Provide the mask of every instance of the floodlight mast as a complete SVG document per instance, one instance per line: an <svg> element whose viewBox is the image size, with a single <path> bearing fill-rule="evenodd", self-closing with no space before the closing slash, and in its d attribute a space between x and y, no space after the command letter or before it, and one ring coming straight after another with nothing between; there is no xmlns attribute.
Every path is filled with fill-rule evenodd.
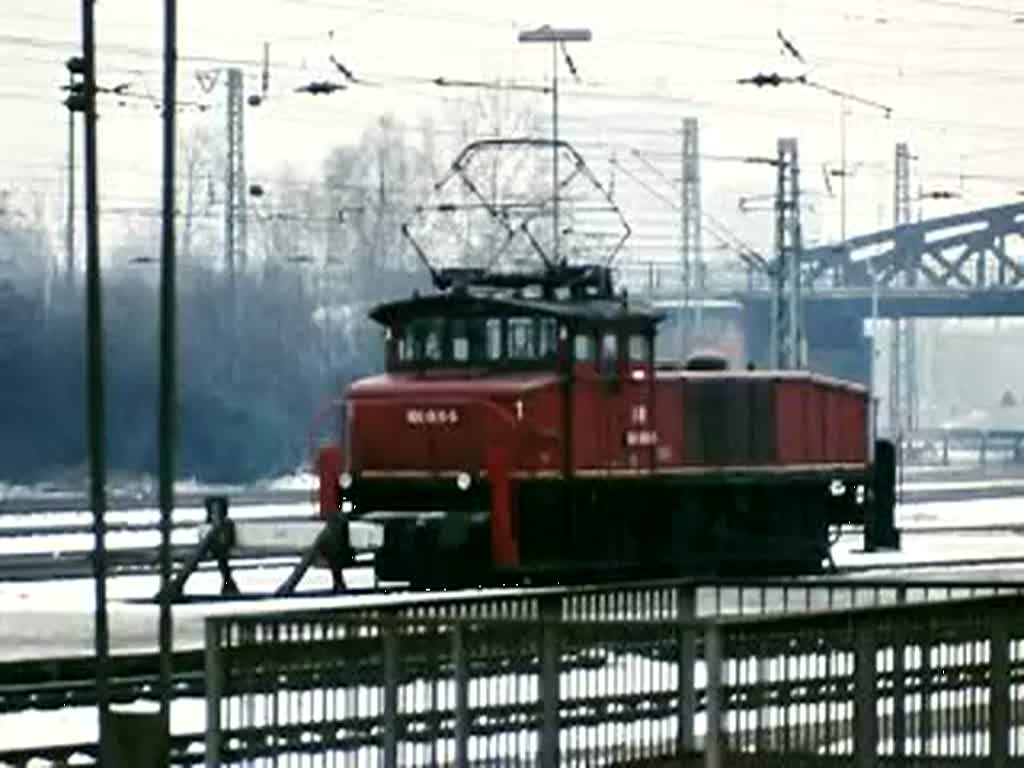
<svg viewBox="0 0 1024 768"><path fill-rule="evenodd" d="M553 208L552 216L553 234L553 264L560 265L559 244L560 237L559 226L559 176L558 163L559 155L558 132L558 51L559 45L569 42L589 42L592 38L591 30L584 28L553 28L548 24L535 29L520 32L517 39L521 43L551 43L553 54L552 87L552 132L553 136L552 155L553 172L552 176Z"/></svg>

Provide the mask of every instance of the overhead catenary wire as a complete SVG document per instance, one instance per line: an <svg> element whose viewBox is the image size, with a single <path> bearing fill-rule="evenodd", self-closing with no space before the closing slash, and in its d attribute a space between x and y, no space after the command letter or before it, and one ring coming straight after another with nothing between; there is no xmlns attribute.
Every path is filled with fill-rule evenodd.
<svg viewBox="0 0 1024 768"><path fill-rule="evenodd" d="M707 89L719 86L697 75L680 77L673 75L667 88L659 91L637 78L566 86L566 92L573 101L603 102L621 108L624 115L632 115L633 124L628 130L650 137L652 141L677 135L677 131L661 129L647 120L647 127L640 126L635 109L665 104L667 96L679 95L678 101L668 101L666 107L686 107L726 115L763 116L784 121L790 108L766 109L737 95L707 95ZM324 127L353 115L370 116L379 112L358 88L350 88L330 105L296 109L304 95L287 93L287 87L314 71L329 76L333 65L325 55L314 69L300 67L295 51L274 63L285 75L272 94L275 103L266 104L259 119L267 125ZM687 46L696 50L727 55L765 50L764 45L745 33L711 35L703 48L699 37L627 23L602 42L612 48L648 44L667 47ZM440 87L428 81L439 77L454 80L455 69L446 74L398 72L385 61L348 60L344 46L339 43L337 58L360 78L376 73L381 76L377 86L415 95L425 109L442 99L461 104L453 86ZM951 118L908 114L900 125L950 130L964 136L981 136L995 139L1003 133L1016 135L1017 127L1007 120L971 116ZM408 3L324 2L317 6L339 6L356 14L368 13L394 19L406 14L412 20L423 14L443 23L450 20L443 7L425 8ZM207 66L223 66L234 63L254 72L260 63L259 57L206 56L196 50L196 64L183 57L194 70ZM878 62L858 54L853 41L835 56L835 65L846 67L866 67L869 72L883 71ZM816 125L834 121L832 108L808 109L801 107L792 115L807 125L808 114ZM465 23L488 24L506 14L478 8L463 13ZM1010 175L998 181L979 167L977 175L945 171L947 179L964 177L969 181L1016 184ZM993 73L1013 77L1013 71L997 72L991 67L977 68L965 66L961 74L971 82L981 82ZM156 54L154 49L139 59L139 46L133 46L132 60L144 65L135 69L146 75ZM808 37L803 30L783 30L799 40L801 53L821 39L818 35ZM482 87L511 91L517 87L530 88L530 82L496 83ZM913 15L914 2L887 8L893 15ZM705 95L693 99L686 91L687 83L697 83ZM142 119L146 108L124 106L126 116L139 112ZM566 115L567 123L575 120L582 127L585 116ZM316 32L308 37L309 41L327 37L323 32ZM843 15L829 11L820 17L839 18ZM457 132L440 130L438 136L456 136ZM766 29L765 44L771 44L771 28ZM428 130L419 126L409 126L410 131ZM887 172L881 167L874 175L881 176ZM949 65L929 62L931 68ZM43 95L39 103L49 103ZM617 118L626 123L630 117ZM796 4L806 10L808 4Z"/></svg>
<svg viewBox="0 0 1024 768"><path fill-rule="evenodd" d="M648 101L654 101L665 102L665 93L658 94L620 93L591 84L579 93L569 92L575 98L613 98L637 100L641 102ZM936 121L907 115L906 120L907 124L938 125L947 125L951 127L966 128L977 130L990 130L1008 129L1012 127L998 125L980 126L960 123L959 125L950 121ZM680 103L688 103L697 106L750 113L763 111L741 106L743 104L732 104L696 99L683 99ZM424 81L435 81L439 78L418 78L420 82L416 83L417 77L412 75L405 83L409 84L424 84ZM253 59L246 62L254 66L257 64L258 60ZM231 59L221 59L225 63L231 63ZM495 83L496 89L503 86L499 83ZM823 111L818 114L826 115L828 111ZM198 57L207 61L209 57ZM283 64L278 66L287 66Z"/></svg>

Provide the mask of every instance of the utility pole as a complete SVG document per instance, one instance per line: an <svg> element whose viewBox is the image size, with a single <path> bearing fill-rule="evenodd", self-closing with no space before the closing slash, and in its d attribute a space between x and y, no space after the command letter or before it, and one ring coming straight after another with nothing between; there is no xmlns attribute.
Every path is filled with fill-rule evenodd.
<svg viewBox="0 0 1024 768"><path fill-rule="evenodd" d="M159 674L161 731L168 746L170 741L170 705L173 694L173 640L170 592L171 568L171 544L174 492L176 429L176 336L175 189L176 114L177 18L176 0L164 0L164 34L163 133L162 218L160 320L159 460L160 550Z"/></svg>
<svg viewBox="0 0 1024 768"><path fill-rule="evenodd" d="M244 92L243 74L240 69L235 68L227 70L227 156L225 186L225 264L233 284L237 272L244 272L246 267L247 221L246 175L244 149Z"/></svg>
<svg viewBox="0 0 1024 768"><path fill-rule="evenodd" d="M687 349L683 351L684 356L690 345L689 332L691 328L699 333L702 323L701 308L698 301L695 317L691 318L689 311L690 299L693 293L702 296L705 289L701 242L701 208L699 158L699 123L696 117L686 117L682 122L681 173L681 192L680 215L684 302L687 332L682 340Z"/></svg>
<svg viewBox="0 0 1024 768"><path fill-rule="evenodd" d="M778 140L777 171L777 189L775 205L776 219L776 259L773 272L774 288L772 303L771 359L774 366L780 369L797 369L805 366L805 348L801 281L802 239L800 213L798 150L796 139L784 138Z"/></svg>
<svg viewBox="0 0 1024 768"><path fill-rule="evenodd" d="M94 536L93 567L95 588L94 601L94 645L100 762L104 764L111 745L108 735L109 691L109 637L106 583L107 558L105 542L106 482L103 341L98 202L96 93L96 62L94 20L94 0L82 0L82 57L72 57L66 64L73 80L65 104L70 111L84 113L84 153L86 229L86 341L87 435L89 454L90 498Z"/></svg>
<svg viewBox="0 0 1024 768"><path fill-rule="evenodd" d="M69 287L73 286L75 278L75 197L76 190L75 159L75 130L74 111L69 108L68 117L68 162L66 240L66 249L65 280ZM69 60L68 64L69 74L69 94L75 86L75 74L71 69Z"/></svg>
<svg viewBox="0 0 1024 768"><path fill-rule="evenodd" d="M698 287L701 281L700 270L695 264L699 247L700 229L699 147L698 142L698 122L696 118L683 118L682 125L681 163L680 238L684 296L688 299L692 290Z"/></svg>
<svg viewBox="0 0 1024 768"><path fill-rule="evenodd" d="M909 319L894 318L891 325L889 379L889 427L892 435L897 436L904 430L916 426L917 397L916 374L916 336L913 321ZM894 225L898 228L911 222L910 170L910 154L906 142L896 144L894 170ZM906 262L902 283L907 287L912 287L916 282L916 270L909 254L898 254ZM897 244L901 240L897 234Z"/></svg>
<svg viewBox="0 0 1024 768"><path fill-rule="evenodd" d="M238 295L238 275L244 271L246 266L247 224L247 188L244 153L244 117L243 96L244 84L242 70L235 68L227 70L227 156L225 184L225 265L228 275L228 297L229 309L227 315L230 328L229 341L229 378L233 385L237 380L239 373L239 334L241 306Z"/></svg>

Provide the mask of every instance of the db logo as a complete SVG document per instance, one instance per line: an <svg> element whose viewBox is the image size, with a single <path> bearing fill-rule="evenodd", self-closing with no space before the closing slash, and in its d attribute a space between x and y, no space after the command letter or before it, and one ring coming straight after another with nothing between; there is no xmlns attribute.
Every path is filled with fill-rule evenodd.
<svg viewBox="0 0 1024 768"><path fill-rule="evenodd" d="M459 423L459 415L457 410L453 408L411 408L406 410L405 418L407 424L411 426L436 425L453 425Z"/></svg>

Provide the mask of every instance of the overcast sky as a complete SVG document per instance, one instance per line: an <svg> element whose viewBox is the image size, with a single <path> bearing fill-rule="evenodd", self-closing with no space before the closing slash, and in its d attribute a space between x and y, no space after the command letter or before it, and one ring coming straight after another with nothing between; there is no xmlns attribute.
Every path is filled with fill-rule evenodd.
<svg viewBox="0 0 1024 768"><path fill-rule="evenodd" d="M772 171L713 159L721 155L773 155L778 136L798 137L805 188L815 206L808 237L830 239L839 235L839 200L826 189L822 167L837 167L840 159L840 102L827 94L799 86L758 89L735 82L758 72L807 75L815 81L892 108L892 114L850 100L847 129L849 233L868 231L892 219L892 171L895 140L907 140L915 157L913 188L957 190L961 200L924 203L925 216L1014 200L1024 188L1022 122L1024 4L1001 0L753 0L604 2L519 0L508 4L449 0L180 0L180 100L212 105L208 112L182 112L182 129L205 121L219 132L223 125L223 77L208 95L196 74L241 65L249 93L259 90L263 43L270 42L270 87L267 102L246 112L246 155L250 180L271 179L284 165L315 177L329 148L357 139L369 120L388 112L414 124L427 113L447 119L472 92L439 88L425 81L437 77L540 83L551 75L550 48L516 44L517 30L547 24L591 27L594 41L570 48L582 82L574 84L561 64L563 135L577 144L604 179L613 150L621 162L640 149L669 176L678 176L679 121L688 114L700 118L705 210L741 227L737 197L772 191ZM0 101L6 109L0 132L0 188L48 190L59 211L67 146L67 114L60 102L64 59L79 50L81 4L72 0L6 0L0 8ZM103 96L100 135L104 206L158 204L160 119L152 104L135 97L125 107ZM96 4L100 85L128 83L131 93L161 96L162 2L102 0ZM312 80L340 79L327 57L332 54L371 84L328 96L297 94L293 89ZM629 194L651 211L634 209L640 238L656 238L677 216L664 204L635 188ZM526 92L515 97L546 114L549 97ZM752 213L751 226L770 239L770 213ZM776 31L780 29L806 62L784 52Z"/></svg>

